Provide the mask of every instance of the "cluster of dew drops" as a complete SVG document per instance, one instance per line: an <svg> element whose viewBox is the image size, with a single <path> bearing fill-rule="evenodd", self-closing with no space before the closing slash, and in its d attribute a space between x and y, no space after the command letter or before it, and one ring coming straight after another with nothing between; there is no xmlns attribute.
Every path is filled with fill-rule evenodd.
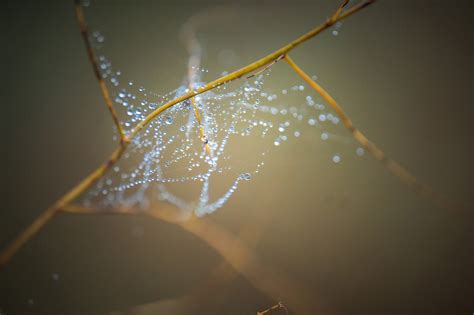
<svg viewBox="0 0 474 315"><path fill-rule="evenodd" d="M222 85L194 97L194 104L189 100L177 104L156 117L135 136L120 162L89 191L83 202L88 206L99 204L104 209L120 206L140 207L145 210L155 199L167 201L183 211L184 215L194 214L200 216L214 212L226 203L242 182L251 180L253 175L259 172L270 152L291 139L301 137L304 127L313 127L319 130L321 141L335 140L340 142L342 137L328 132L327 124L340 125L340 119L323 104L315 99L315 93L306 90L304 85L294 85L276 92L263 86L272 72L271 68L257 76L234 83ZM158 94L132 81L123 79L121 71L116 71L101 50L106 38L98 31L92 31L91 38L98 55L99 66L102 76L109 86L123 128L128 135L136 125L156 109L173 99L205 85L203 78L208 71L201 68L193 68L194 75L192 84L186 77L178 88L166 94ZM261 151L251 153L258 157L251 163L244 163L225 150L238 137L256 137L266 144L261 146ZM212 183L211 178L225 173L230 174L233 179L224 193L211 201L210 194ZM190 201L188 196L179 196L170 189L170 185L195 182L201 186L199 196ZM334 154L331 161L336 164L341 163L341 154ZM201 115L201 126L197 122L194 105ZM364 155L364 149L358 146L354 152L359 156ZM333 35L337 35L340 28L338 23L333 30ZM203 136L199 134L199 127L203 129ZM118 140L117 129L113 140ZM341 142L351 142L344 137ZM293 105L295 99L301 100Z"/></svg>

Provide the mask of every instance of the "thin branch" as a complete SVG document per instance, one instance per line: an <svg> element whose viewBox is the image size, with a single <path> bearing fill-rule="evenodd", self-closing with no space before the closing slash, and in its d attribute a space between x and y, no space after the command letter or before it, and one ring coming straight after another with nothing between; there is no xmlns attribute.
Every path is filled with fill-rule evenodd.
<svg viewBox="0 0 474 315"><path fill-rule="evenodd" d="M327 21L319 26L298 38L287 45L268 55L238 70L217 79L200 88L196 91L191 91L163 105L151 113L133 128L128 136L123 136L118 147L106 162L94 171L62 197L54 204L43 212L31 225L0 253L0 270L11 259L16 252L50 220L53 218L58 209L66 205L85 191L97 181L115 162L119 160L131 140L148 124L156 117L167 109L190 98L215 88L223 84L237 79L272 62L301 44L314 37L328 28L337 21L346 18L364 8L376 0L367 0L342 13L333 21ZM105 83L99 74L94 55L87 35L88 33L83 12L78 0L75 0L76 7L76 12L81 29L81 33L85 39L85 44L91 49L88 49L89 58L94 66L94 70L99 81L105 100L119 131L123 134L117 116L108 96L108 91L105 87Z"/></svg>
<svg viewBox="0 0 474 315"><path fill-rule="evenodd" d="M344 1L330 19L331 23L335 23L341 14L344 9L348 4L349 2L349 0L344 0Z"/></svg>
<svg viewBox="0 0 474 315"><path fill-rule="evenodd" d="M177 224L182 228L200 238L213 248L236 270L258 289L267 295L278 300L284 300L295 309L297 313L304 314L316 314L317 311L323 311L323 305L316 298L314 293L288 276L282 271L263 263L253 252L250 247L237 238L231 233L217 225L207 218L195 218L188 220L181 220L176 217L176 211L163 207L162 208L150 211L149 214L158 219Z"/></svg>
<svg viewBox="0 0 474 315"><path fill-rule="evenodd" d="M201 239L213 248L238 272L244 276L258 289L272 298L285 301L295 309L296 313L305 314L315 314L320 311L327 311L327 306L316 300L315 293L301 285L282 271L271 267L263 262L254 252L251 245L245 243L238 237L207 218L195 218L183 220L179 213L179 209L169 206L164 206L145 212L130 208L125 208L107 212L100 212L93 209L77 205L66 205L60 211L77 214L132 215L143 215L152 217L178 226ZM282 308L287 309L281 302L272 308L258 314L265 314L271 309ZM191 304L197 301L189 296L184 299ZM152 303L143 307L152 307Z"/></svg>
<svg viewBox="0 0 474 315"><path fill-rule="evenodd" d="M376 159L381 162L386 169L393 175L401 180L405 184L419 195L425 197L437 205L444 208L453 209L462 208L463 206L448 200L443 196L435 191L429 186L418 181L417 178L397 162L389 157L372 142L361 132L356 128L349 117L331 95L312 79L287 55L285 55L285 59L292 69L307 83L332 107L355 140L362 146Z"/></svg>
<svg viewBox="0 0 474 315"><path fill-rule="evenodd" d="M288 310L284 304L281 301L276 304L265 310L260 312L257 312L257 315L263 315L277 309L284 309L287 315L289 315L289 314Z"/></svg>
<svg viewBox="0 0 474 315"><path fill-rule="evenodd" d="M218 299L223 290L224 285L235 279L240 274L224 259L211 273L208 280L202 285L196 287L189 293L184 296L170 300L162 300L135 306L126 314L131 315L158 314L165 313L174 314L175 311L181 314L186 314L197 313L205 304ZM247 220L247 222L235 236L244 243L251 249L254 250L266 227L269 223L267 211L261 208L254 212L253 216ZM163 311L163 308L166 308L167 312Z"/></svg>
<svg viewBox="0 0 474 315"><path fill-rule="evenodd" d="M124 151L125 147L120 145L112 154L106 162L75 186L55 203L47 209L36 219L0 253L0 269L4 266L26 242L39 232L44 225L51 220L60 209L75 199L100 178L104 175L107 171L121 156Z"/></svg>
<svg viewBox="0 0 474 315"><path fill-rule="evenodd" d="M245 79L249 79L258 75L264 72L274 65L280 60L284 58L284 56L283 54L278 57L278 58L274 60L266 66L260 70L246 77L248 78Z"/></svg>
<svg viewBox="0 0 474 315"><path fill-rule="evenodd" d="M100 89L106 105L108 108L113 120L119 134L120 140L121 143L126 141L125 134L122 125L121 125L111 99L109 91L103 78L101 75L98 64L96 55L90 41L90 35L87 24L85 20L83 9L80 0L74 0L75 4L75 10L76 16L80 29L81 35L83 39L87 52L89 60L93 68L95 76L98 81Z"/></svg>

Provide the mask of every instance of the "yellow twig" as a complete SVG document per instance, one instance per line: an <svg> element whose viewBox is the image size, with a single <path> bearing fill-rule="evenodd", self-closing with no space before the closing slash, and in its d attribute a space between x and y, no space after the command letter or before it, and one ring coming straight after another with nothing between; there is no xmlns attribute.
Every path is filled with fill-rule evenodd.
<svg viewBox="0 0 474 315"><path fill-rule="evenodd" d="M50 220L51 220L58 211L80 195L84 191L104 175L107 171L121 156L126 146L120 145L112 154L107 161L79 183L68 192L55 203L47 209L36 219L11 243L0 253L0 269L4 266L23 245L37 233L38 233L43 226Z"/></svg>
<svg viewBox="0 0 474 315"><path fill-rule="evenodd" d="M416 177L394 160L390 158L372 142L361 132L356 128L349 117L331 95L305 73L288 55L285 55L285 59L294 71L319 94L333 109L357 142L362 146L373 156L382 163L385 168L392 174L400 179L405 184L418 194L425 197L433 202L437 205L449 209L458 208L462 206L447 200L445 197L436 192L430 187L418 181Z"/></svg>
<svg viewBox="0 0 474 315"><path fill-rule="evenodd" d="M282 302L278 302L278 303L267 309L261 312L257 312L257 315L263 315L277 309L283 308L285 311L287 315L289 315L288 309L286 307Z"/></svg>
<svg viewBox="0 0 474 315"><path fill-rule="evenodd" d="M331 18L330 20L334 22L333 23L337 20L340 15L349 2L349 0L344 0L344 1L340 6L338 9Z"/></svg>
<svg viewBox="0 0 474 315"><path fill-rule="evenodd" d="M132 139L149 123L160 114L167 109L190 98L215 88L223 84L237 79L272 62L301 44L314 37L318 34L330 27L336 22L350 16L374 2L376 0L367 0L338 15L336 19L329 19L324 23L298 38L287 45L264 57L238 70L217 79L200 88L196 91L191 91L163 105L151 113L134 127L128 136L122 134L124 134L105 87L105 83L98 72L97 63L88 38L87 24L85 22L83 11L78 0L75 0L76 17L77 17L89 56L95 72L100 84L103 95L110 112L118 129L122 136L118 147L107 161L107 162L99 167L62 197L54 204L43 212L31 225L0 253L0 268L2 268L21 247L25 243L33 236L57 213L58 209L66 205L85 191L99 179L120 157Z"/></svg>
<svg viewBox="0 0 474 315"><path fill-rule="evenodd" d="M121 125L111 99L110 94L107 87L105 82L101 75L98 64L96 55L92 47L90 40L90 36L87 24L85 20L83 9L80 0L75 0L75 10L76 16L80 29L81 35L83 39L87 52L89 60L93 68L95 76L98 81L100 89L106 105L108 108L118 132L120 141L122 142L126 140L124 131Z"/></svg>

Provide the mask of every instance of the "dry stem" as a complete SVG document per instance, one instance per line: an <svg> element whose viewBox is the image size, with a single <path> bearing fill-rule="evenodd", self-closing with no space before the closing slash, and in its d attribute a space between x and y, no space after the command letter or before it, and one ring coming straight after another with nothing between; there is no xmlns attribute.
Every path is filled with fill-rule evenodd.
<svg viewBox="0 0 474 315"><path fill-rule="evenodd" d="M236 271L244 276L258 289L270 297L279 300L283 300L294 308L297 313L306 314L314 314L328 309L321 301L316 301L315 293L288 276L281 270L268 266L255 254L249 245L245 243L237 236L214 223L210 218L195 218L183 220L176 208L169 206L164 206L144 212L131 208L120 208L110 212L101 212L91 208L70 204L60 209L61 212L77 214L132 215L148 215L159 220L175 224L204 241L220 254ZM197 303L192 297L185 297L182 302L189 303ZM144 308L154 307L150 304ZM187 307L184 305L177 305L181 307Z"/></svg>
<svg viewBox="0 0 474 315"><path fill-rule="evenodd" d="M120 142L125 141L125 134L122 126L121 125L111 99L110 94L108 90L105 82L101 75L98 64L96 55L94 50L90 41L90 35L87 24L86 25L83 9L80 0L75 0L75 10L76 16L80 29L81 35L83 39L87 52L89 60L93 68L95 76L98 81L102 95L111 115L120 137Z"/></svg>

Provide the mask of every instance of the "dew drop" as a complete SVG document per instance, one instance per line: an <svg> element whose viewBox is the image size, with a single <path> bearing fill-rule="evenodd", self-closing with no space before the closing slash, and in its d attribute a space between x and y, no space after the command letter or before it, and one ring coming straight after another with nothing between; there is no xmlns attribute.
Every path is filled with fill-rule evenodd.
<svg viewBox="0 0 474 315"><path fill-rule="evenodd" d="M360 147L359 146L356 150L356 154L359 156L363 156L365 152L364 148Z"/></svg>

